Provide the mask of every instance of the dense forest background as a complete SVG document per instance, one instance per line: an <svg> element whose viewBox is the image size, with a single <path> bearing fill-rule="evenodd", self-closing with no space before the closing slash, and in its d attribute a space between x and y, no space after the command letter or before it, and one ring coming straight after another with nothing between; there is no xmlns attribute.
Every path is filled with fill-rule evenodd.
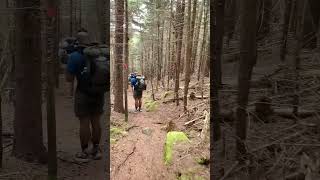
<svg viewBox="0 0 320 180"><path fill-rule="evenodd" d="M212 121L213 139L215 143L211 146L214 151L214 162L217 162L212 170L215 178L233 179L237 177L241 179L319 179L318 157L319 145L319 105L318 101L319 85L319 65L320 61L319 50L320 44L319 13L316 9L320 7L319 2L314 0L267 0L251 1L215 0L212 5L213 15L213 34L211 54L213 69L212 74L213 96Z"/></svg>

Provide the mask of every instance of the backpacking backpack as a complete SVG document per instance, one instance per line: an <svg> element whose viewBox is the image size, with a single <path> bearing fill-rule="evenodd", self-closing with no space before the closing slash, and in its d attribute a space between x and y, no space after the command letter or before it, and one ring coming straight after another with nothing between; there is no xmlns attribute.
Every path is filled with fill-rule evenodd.
<svg viewBox="0 0 320 180"><path fill-rule="evenodd" d="M108 50L109 52L109 50L107 46L103 45L94 45L89 47L88 47L83 50L83 54L85 58L86 62L84 69L81 74L82 76L80 84L81 84L81 90L89 94L103 94L109 90L110 85L109 60L110 62Z"/></svg>
<svg viewBox="0 0 320 180"><path fill-rule="evenodd" d="M146 85L144 79L140 77L137 77L137 83L135 89L136 87L136 89L141 91L146 90Z"/></svg>
<svg viewBox="0 0 320 180"><path fill-rule="evenodd" d="M64 39L64 43L63 41L64 45L65 43L64 48L67 52L67 54L70 54L76 51L77 50L76 45L77 41L76 43L76 38L72 37L67 37L69 38Z"/></svg>

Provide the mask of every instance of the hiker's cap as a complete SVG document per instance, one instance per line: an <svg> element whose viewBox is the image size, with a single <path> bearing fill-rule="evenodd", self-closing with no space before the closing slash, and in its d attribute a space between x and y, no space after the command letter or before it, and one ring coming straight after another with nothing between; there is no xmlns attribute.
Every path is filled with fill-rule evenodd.
<svg viewBox="0 0 320 180"><path fill-rule="evenodd" d="M81 46L88 46L90 43L89 36L87 32L80 32L78 33L77 34L77 39L80 47Z"/></svg>

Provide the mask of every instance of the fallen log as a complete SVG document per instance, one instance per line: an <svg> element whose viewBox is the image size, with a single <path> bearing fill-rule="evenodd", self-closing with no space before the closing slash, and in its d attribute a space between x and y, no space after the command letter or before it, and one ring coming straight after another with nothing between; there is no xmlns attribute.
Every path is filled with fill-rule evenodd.
<svg viewBox="0 0 320 180"><path fill-rule="evenodd" d="M172 98L174 99L170 99L162 102L165 103L163 104L175 102L177 99L176 98ZM179 97L178 99L181 100L183 100L183 97Z"/></svg>
<svg viewBox="0 0 320 180"><path fill-rule="evenodd" d="M195 96L196 99L208 99L210 97L206 96L202 96L204 97L200 96Z"/></svg>
<svg viewBox="0 0 320 180"><path fill-rule="evenodd" d="M199 120L205 117L206 116L201 116L199 117L189 121L184 124L186 126L191 124L198 120Z"/></svg>
<svg viewBox="0 0 320 180"><path fill-rule="evenodd" d="M319 113L319 112L307 110L299 110L297 116L296 116L292 113L292 109L273 109L273 114L274 116L278 116L289 119L293 119L300 118L302 119L307 118L313 116L317 113ZM234 110L221 110L220 114L223 122L231 122L235 121L236 117L236 115L235 117L236 111ZM256 113L254 109L253 108L249 108L248 111L250 115L255 115Z"/></svg>
<svg viewBox="0 0 320 180"><path fill-rule="evenodd" d="M165 103L170 103L175 102L176 98L172 98L174 99L169 99L162 102L162 103L167 104ZM192 98L201 99L207 99L210 97L206 96L203 96L203 98L200 96L195 96ZM179 97L179 100L183 100L183 97ZM190 98L190 96L187 97Z"/></svg>
<svg viewBox="0 0 320 180"><path fill-rule="evenodd" d="M298 111L298 112L297 116L296 116L292 113L292 109L276 109L274 110L276 114L277 116L278 114L278 116L290 119L295 119L297 117L300 118L306 118L310 117L314 115L319 112L317 112L308 110L302 110Z"/></svg>

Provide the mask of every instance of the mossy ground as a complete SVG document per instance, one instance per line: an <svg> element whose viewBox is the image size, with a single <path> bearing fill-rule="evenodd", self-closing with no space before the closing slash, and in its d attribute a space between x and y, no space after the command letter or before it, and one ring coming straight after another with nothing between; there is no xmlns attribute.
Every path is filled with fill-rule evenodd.
<svg viewBox="0 0 320 180"><path fill-rule="evenodd" d="M125 131L125 128L119 127L112 127L110 130L110 143L112 144L119 140L119 139L127 134L127 131Z"/></svg>
<svg viewBox="0 0 320 180"><path fill-rule="evenodd" d="M175 144L179 142L188 142L189 140L185 133L181 132L173 131L169 132L168 131L166 138L164 152L164 160L166 165L170 164L172 160L173 148L174 144Z"/></svg>
<svg viewBox="0 0 320 180"><path fill-rule="evenodd" d="M146 107L146 111L149 112L155 111L158 107L158 103L157 101L153 101L152 99L147 98L145 99L144 100L144 106Z"/></svg>
<svg viewBox="0 0 320 180"><path fill-rule="evenodd" d="M201 176L199 176L197 172L198 172L201 170L197 168L191 168L186 171L182 173L179 173L179 175L177 177L178 180L205 180L205 178Z"/></svg>

